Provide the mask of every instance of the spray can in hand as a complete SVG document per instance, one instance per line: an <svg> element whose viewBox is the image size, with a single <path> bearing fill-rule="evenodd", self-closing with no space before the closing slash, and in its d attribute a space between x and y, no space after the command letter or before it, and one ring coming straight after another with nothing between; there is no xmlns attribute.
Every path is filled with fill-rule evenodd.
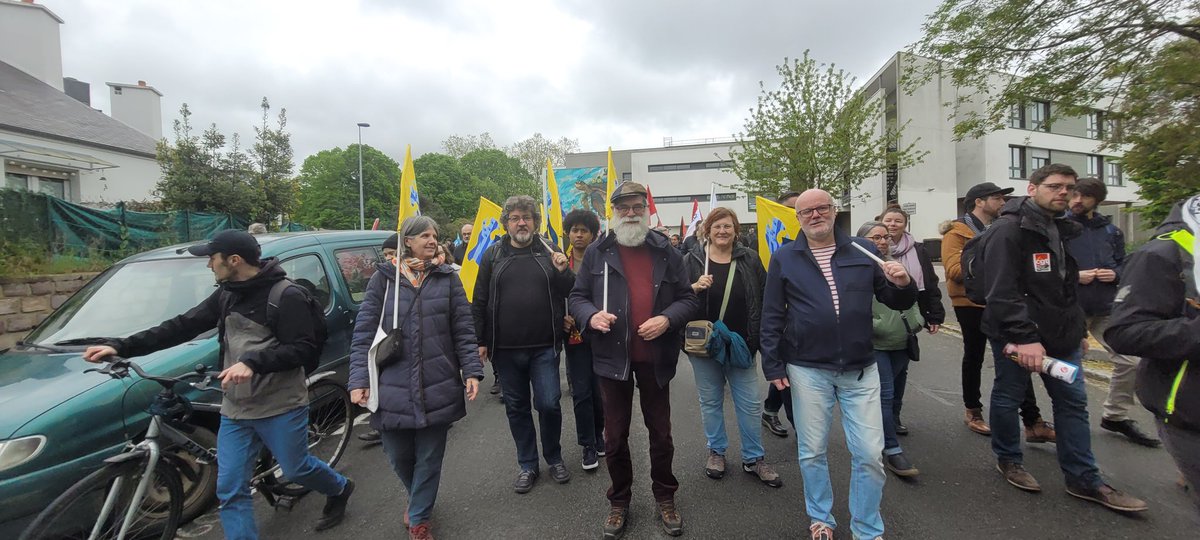
<svg viewBox="0 0 1200 540"><path fill-rule="evenodd" d="M1059 359L1048 356L1044 356L1041 367L1039 371L1042 373L1070 384L1074 383L1079 373L1079 367ZM1017 361L1016 348L1015 344L1007 344L1004 350L1005 354L1010 360Z"/></svg>

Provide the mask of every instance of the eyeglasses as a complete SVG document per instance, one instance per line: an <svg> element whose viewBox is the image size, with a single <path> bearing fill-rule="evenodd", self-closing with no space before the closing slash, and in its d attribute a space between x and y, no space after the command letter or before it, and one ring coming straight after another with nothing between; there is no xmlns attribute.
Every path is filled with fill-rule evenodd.
<svg viewBox="0 0 1200 540"><path fill-rule="evenodd" d="M888 238L888 236L886 235L873 235L875 236L871 236L865 237L868 239L874 242L881 242Z"/></svg>
<svg viewBox="0 0 1200 540"><path fill-rule="evenodd" d="M621 214L629 213L632 210L635 214L639 214L646 210L647 205L641 204L636 204L634 205L617 205L613 206L613 210Z"/></svg>
<svg viewBox="0 0 1200 540"><path fill-rule="evenodd" d="M508 223L513 223L515 224L523 222L533 223L535 219L531 216L510 216L506 219Z"/></svg>
<svg viewBox="0 0 1200 540"><path fill-rule="evenodd" d="M815 213L825 216L830 214L834 208L834 206L830 204L798 210L797 214L802 217L811 217Z"/></svg>
<svg viewBox="0 0 1200 540"><path fill-rule="evenodd" d="M1041 187L1045 188L1053 192L1057 192L1065 190L1069 193L1075 192L1077 188L1075 184L1056 184L1041 184L1040 188Z"/></svg>

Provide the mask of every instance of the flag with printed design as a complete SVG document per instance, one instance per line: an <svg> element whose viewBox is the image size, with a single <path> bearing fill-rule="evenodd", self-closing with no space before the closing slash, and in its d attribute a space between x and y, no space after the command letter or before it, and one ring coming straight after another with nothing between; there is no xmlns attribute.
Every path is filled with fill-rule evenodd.
<svg viewBox="0 0 1200 540"><path fill-rule="evenodd" d="M468 301L472 301L475 283L479 270L479 266L483 255L491 245L500 240L504 233L501 223L502 210L500 206L485 198L481 197L477 214L473 223L472 233L467 243L467 247L463 261L460 261L461 268L459 272L466 294Z"/></svg>
<svg viewBox="0 0 1200 540"><path fill-rule="evenodd" d="M651 192L650 186L646 186L647 194L647 198L648 214L656 217L658 227L662 227L661 217L658 215L658 211L655 204L654 199Z"/></svg>
<svg viewBox="0 0 1200 540"><path fill-rule="evenodd" d="M785 244L797 238L801 231L801 227L794 209L782 204L760 197L756 197L757 226L759 255L764 267L769 267L769 262L772 254Z"/></svg>
<svg viewBox="0 0 1200 540"><path fill-rule="evenodd" d="M693 206L691 216L691 220L687 228L686 234L682 237L685 238L692 236L697 229L700 223L703 219L703 214L701 213L697 199L693 198Z"/></svg>
<svg viewBox="0 0 1200 540"><path fill-rule="evenodd" d="M611 147L609 147L607 157L607 174L605 198L605 217L606 223L611 221L613 212L611 199L616 185L616 171L613 162Z"/></svg>
<svg viewBox="0 0 1200 540"><path fill-rule="evenodd" d="M397 229L399 232L401 224L408 218L421 215L419 205L419 198L415 178L415 172L411 152L411 145L407 145L403 169L401 173L400 196Z"/></svg>
<svg viewBox="0 0 1200 540"><path fill-rule="evenodd" d="M550 243L557 246L565 251L566 247L566 233L563 229L563 209L551 159L547 159L546 165L547 179L546 185L547 187L544 205L544 221L549 237Z"/></svg>

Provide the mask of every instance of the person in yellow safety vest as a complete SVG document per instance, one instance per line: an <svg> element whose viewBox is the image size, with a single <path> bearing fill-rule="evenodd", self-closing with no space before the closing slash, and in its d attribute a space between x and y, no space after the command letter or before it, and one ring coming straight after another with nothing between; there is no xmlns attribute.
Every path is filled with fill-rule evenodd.
<svg viewBox="0 0 1200 540"><path fill-rule="evenodd" d="M1117 353L1142 356L1137 372L1136 393L1143 406L1155 414L1158 431L1166 447L1189 484L1196 509L1200 513L1200 495L1195 492L1200 483L1200 365L1190 359L1200 358L1200 295L1197 291L1194 253L1196 249L1195 232L1200 225L1200 196L1194 196L1174 206L1167 218L1158 229L1159 235L1145 244L1126 259L1121 285L1116 297L1110 325L1103 337Z"/></svg>

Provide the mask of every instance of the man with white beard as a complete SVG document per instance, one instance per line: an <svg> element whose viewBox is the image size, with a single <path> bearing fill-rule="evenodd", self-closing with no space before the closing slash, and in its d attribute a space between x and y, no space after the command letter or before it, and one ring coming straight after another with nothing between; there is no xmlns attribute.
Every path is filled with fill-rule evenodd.
<svg viewBox="0 0 1200 540"><path fill-rule="evenodd" d="M542 219L537 202L531 196L510 196L504 203L502 220L507 234L486 251L481 260L475 286L472 312L479 343L479 356L485 361L491 360L498 371L507 416L516 448L520 470L513 486L517 494L529 493L539 476L538 434L542 444L542 453L554 481L560 484L568 483L571 476L563 461L560 442L562 418L560 402L559 352L565 342L565 298L575 280L566 256L535 236ZM539 429L535 429L530 402L538 412Z"/></svg>
<svg viewBox="0 0 1200 540"><path fill-rule="evenodd" d="M570 296L570 314L588 334L586 341L592 344L594 373L599 377L605 421L606 461L612 483L607 493L611 508L603 528L603 538L618 539L625 530L632 493L633 471L628 440L635 387L639 395L643 419L649 433L652 488L663 530L672 537L682 534L682 519L673 500L679 484L672 472L673 446L671 435L669 381L674 377L680 352L682 328L699 313L699 302L691 287L682 256L663 234L650 230L645 186L629 181L616 187L610 200L614 218L613 231L587 249Z"/></svg>

